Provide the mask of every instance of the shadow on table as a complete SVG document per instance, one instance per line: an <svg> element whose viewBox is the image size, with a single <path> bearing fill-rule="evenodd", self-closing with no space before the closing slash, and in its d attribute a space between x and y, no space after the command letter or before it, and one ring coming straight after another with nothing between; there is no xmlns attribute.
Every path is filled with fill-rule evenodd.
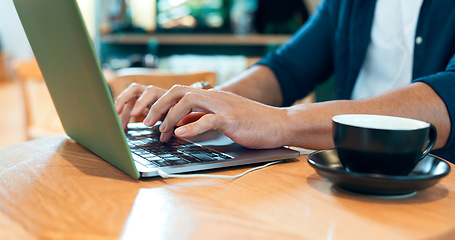
<svg viewBox="0 0 455 240"><path fill-rule="evenodd" d="M57 150L57 154L61 155L64 159L75 167L83 173L88 175L93 176L112 179L130 182L140 182L137 180L132 178L114 166L92 153L81 145L71 139L65 139L62 143Z"/></svg>

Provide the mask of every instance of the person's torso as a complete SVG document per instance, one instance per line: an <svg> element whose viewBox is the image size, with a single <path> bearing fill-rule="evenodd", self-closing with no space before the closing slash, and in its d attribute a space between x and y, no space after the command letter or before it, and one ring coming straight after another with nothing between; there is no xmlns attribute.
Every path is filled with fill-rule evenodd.
<svg viewBox="0 0 455 240"><path fill-rule="evenodd" d="M375 10L376 0L335 0L331 5L329 11L331 15L329 17L335 33L333 36L336 85L337 96L341 99L350 99L354 86L367 55L368 47L371 41L372 26ZM441 0L424 0L417 21L417 26L414 33L414 49L412 63L412 70L411 79L415 79L440 72L445 70L447 64L455 52L455 8L455 3L451 1Z"/></svg>

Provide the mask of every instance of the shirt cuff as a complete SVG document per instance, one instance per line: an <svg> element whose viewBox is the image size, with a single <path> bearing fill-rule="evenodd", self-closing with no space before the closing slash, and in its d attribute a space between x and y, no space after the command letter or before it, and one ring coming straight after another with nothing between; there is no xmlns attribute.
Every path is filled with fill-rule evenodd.
<svg viewBox="0 0 455 240"><path fill-rule="evenodd" d="M446 159L452 162L455 162L455 133L454 129L455 125L455 96L454 92L455 88L455 72L449 71L445 71L432 75L420 78L415 80L414 82L422 82L428 85L436 92L443 101L447 109L450 118L451 126L451 131L449 135L449 138L446 144L442 149L434 151L435 154L440 153L445 157L452 156L452 159Z"/></svg>

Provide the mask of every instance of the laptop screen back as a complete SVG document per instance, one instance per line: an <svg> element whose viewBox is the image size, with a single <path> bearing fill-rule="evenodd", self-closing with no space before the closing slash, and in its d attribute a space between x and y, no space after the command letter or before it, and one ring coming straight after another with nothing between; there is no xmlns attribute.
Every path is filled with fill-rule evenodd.
<svg viewBox="0 0 455 240"><path fill-rule="evenodd" d="M66 133L84 147L125 172L133 178L139 178L139 174L132 160L119 119L114 108L108 87L103 75L90 38L85 26L76 0L41 0L37 1L23 0L14 0L15 6L52 98Z"/></svg>

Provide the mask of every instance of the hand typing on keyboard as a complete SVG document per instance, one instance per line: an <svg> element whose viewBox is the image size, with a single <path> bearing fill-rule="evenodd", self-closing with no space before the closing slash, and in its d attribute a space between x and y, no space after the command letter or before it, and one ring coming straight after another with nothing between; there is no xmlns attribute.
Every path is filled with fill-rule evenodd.
<svg viewBox="0 0 455 240"><path fill-rule="evenodd" d="M150 127L160 120L164 120L159 129L161 133L160 140L165 143L174 135L184 138L192 137L212 129L217 129L237 143L249 148L274 148L286 145L287 135L282 131L285 130L287 109L272 107L248 99L235 94L219 90L206 90L183 86L175 86L165 93L160 89L136 84L130 87L120 95L116 102L116 107L119 113L123 111L130 111L135 114L151 108L143 123ZM125 108L126 104L133 101L137 99L135 107L129 109Z"/></svg>
<svg viewBox="0 0 455 240"><path fill-rule="evenodd" d="M253 148L274 148L283 146L285 138L281 138L284 127L280 126L286 118L286 110L265 105L250 100L234 94L218 90L208 90L194 89L182 86L178 86L171 89L153 104L147 116L144 121L146 125L150 126L165 116L164 120L160 127L162 141L166 141L171 137L174 132L176 136L185 138L192 137L212 129L217 129L237 143L246 147ZM204 112L205 114L195 121L179 127L174 130L179 121L192 112ZM263 129L267 125L267 132Z"/></svg>

